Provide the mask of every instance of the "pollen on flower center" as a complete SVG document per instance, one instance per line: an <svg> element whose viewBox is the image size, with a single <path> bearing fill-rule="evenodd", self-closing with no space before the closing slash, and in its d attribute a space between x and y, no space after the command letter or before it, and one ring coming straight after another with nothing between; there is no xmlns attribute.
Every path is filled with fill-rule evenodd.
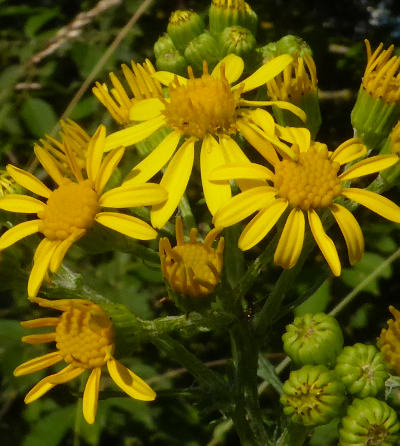
<svg viewBox="0 0 400 446"><path fill-rule="evenodd" d="M65 183L60 186L52 192L43 211L37 214L42 221L41 231L49 240L64 240L77 229L86 229L90 227L98 210L98 197L92 186L91 182L87 180L76 183L66 179Z"/></svg>
<svg viewBox="0 0 400 446"><path fill-rule="evenodd" d="M170 101L166 103L164 113L170 126L183 134L200 138L204 138L207 134L232 133L236 132L235 125L236 110L238 106L240 95L240 91L232 91L222 69L221 70L221 77L218 78L208 74L206 64L203 75L199 78L194 78L189 66L189 72L190 78L185 85L176 85L170 86Z"/></svg>
<svg viewBox="0 0 400 446"><path fill-rule="evenodd" d="M330 160L328 154L328 148L319 146L311 146L307 152L300 153L297 161L285 159L280 162L275 168L275 173L274 184L277 189L280 197L287 198L292 207L304 210L321 208L329 206L336 197L340 194L342 186L337 174L339 169L339 163Z"/></svg>
<svg viewBox="0 0 400 446"><path fill-rule="evenodd" d="M59 352L65 361L77 367L86 368L100 367L106 364L106 362L113 353L114 349L114 332L113 325L107 314L99 307L93 305L93 308L87 309L72 307L64 311L56 328L56 341Z"/></svg>

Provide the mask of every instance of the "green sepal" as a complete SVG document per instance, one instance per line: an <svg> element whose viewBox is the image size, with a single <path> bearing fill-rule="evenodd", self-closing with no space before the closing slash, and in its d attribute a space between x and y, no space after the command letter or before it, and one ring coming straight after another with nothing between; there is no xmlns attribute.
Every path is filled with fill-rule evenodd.
<svg viewBox="0 0 400 446"><path fill-rule="evenodd" d="M208 32L204 32L191 41L188 45L185 50L184 55L187 61L197 73L202 73L203 67L203 61L206 61L210 70L214 67L221 58L219 46L217 40Z"/></svg>
<svg viewBox="0 0 400 446"><path fill-rule="evenodd" d="M166 71L185 76L187 73L187 69L188 63L184 56L181 55L177 49L172 49L160 54L156 59L156 66L158 70L162 71Z"/></svg>
<svg viewBox="0 0 400 446"><path fill-rule="evenodd" d="M171 14L167 28L167 32L175 46L181 53L184 53L185 49L189 42L205 31L205 26L204 22L200 15L190 10L176 10Z"/></svg>
<svg viewBox="0 0 400 446"><path fill-rule="evenodd" d="M168 34L166 33L165 33L155 42L154 47L154 53L156 58L161 57L161 55L172 50L176 50L176 48L172 40Z"/></svg>
<svg viewBox="0 0 400 446"><path fill-rule="evenodd" d="M283 406L283 411L293 422L307 426L314 426L326 424L333 419L340 416L345 399L345 389L343 383L339 380L334 372L322 365L313 366L311 365L305 365L301 369L291 372L288 380L284 383L282 388L283 392L280 401Z"/></svg>
<svg viewBox="0 0 400 446"><path fill-rule="evenodd" d="M393 127L400 118L400 105L386 103L380 99L374 98L361 86L353 109L351 113L351 122L357 137L362 139L363 143L371 150L378 150L384 141L389 135Z"/></svg>
<svg viewBox="0 0 400 446"><path fill-rule="evenodd" d="M256 44L256 40L253 34L247 29L243 27L239 26L232 26L224 29L224 31L220 34L218 39L221 52L223 56L233 53L239 56L243 56L253 50Z"/></svg>
<svg viewBox="0 0 400 446"><path fill-rule="evenodd" d="M380 393L383 393L385 386L385 382L389 375L387 371L383 356L373 345L368 345L357 343L352 346L346 346L338 357L335 368L335 372L344 384L349 393L360 398L373 397Z"/></svg>
<svg viewBox="0 0 400 446"><path fill-rule="evenodd" d="M292 324L286 325L286 331L282 337L285 352L297 365L312 364L334 365L336 357L341 351L343 347L343 336L341 328L336 319L323 313L317 314L307 314L301 317L296 317Z"/></svg>

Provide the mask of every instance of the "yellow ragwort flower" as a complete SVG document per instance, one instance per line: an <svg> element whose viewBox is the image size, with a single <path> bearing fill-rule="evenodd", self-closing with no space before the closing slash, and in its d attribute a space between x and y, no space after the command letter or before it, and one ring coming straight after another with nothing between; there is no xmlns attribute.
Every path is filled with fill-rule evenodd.
<svg viewBox="0 0 400 446"><path fill-rule="evenodd" d="M124 64L121 67L126 82L131 90L128 94L122 84L115 74L111 72L109 75L113 88L109 91L107 85L97 82L92 91L96 97L107 109L115 121L124 125L130 123L129 111L133 104L140 100L151 98L162 97L162 87L158 80L151 76L156 71L148 58L143 65L131 63L131 68Z"/></svg>
<svg viewBox="0 0 400 446"><path fill-rule="evenodd" d="M97 410L100 381L102 367L107 365L108 371L114 382L126 393L131 397L139 400L148 401L154 400L156 396L155 392L140 378L113 357L115 348L114 337L114 327L107 313L99 306L89 301L78 299L63 299L51 301L40 298L31 299L43 307L55 309L63 313L58 317L47 317L21 322L22 327L29 329L48 327L55 327L54 332L29 335L22 338L23 342L36 345L44 343L55 342L57 351L35 358L20 365L14 371L15 377L33 373L63 361L69 364L57 373L47 376L40 381L29 391L24 400L26 404L33 402L57 385L67 382L81 375L87 370L91 370L83 395L83 414L86 421L90 424L94 423Z"/></svg>
<svg viewBox="0 0 400 446"><path fill-rule="evenodd" d="M274 255L274 262L286 269L292 268L296 263L301 253L304 238L306 213L313 236L335 276L341 274L341 266L335 245L325 232L317 210L329 209L337 222L344 236L348 251L350 263L355 265L361 258L364 251L364 241L361 229L357 221L350 211L334 201L341 196L360 204L389 220L400 223L400 207L376 193L364 189L349 187L347 182L367 175L379 172L395 164L398 160L397 155L380 155L364 159L341 173L339 171L342 165L366 155L366 148L356 137L341 144L334 152L329 152L327 146L319 142L312 141L308 129L276 127L282 138L291 143L291 147L287 146L284 152L282 144L278 149L283 157L273 165L274 172L261 164L234 164L216 169L210 176L211 180L218 181L236 178L266 180L272 184L252 188L237 195L217 211L213 221L216 227L225 227L230 226L257 212L256 216L246 225L239 239L239 247L243 250L249 249L255 245L269 233L286 209L291 209Z"/></svg>
<svg viewBox="0 0 400 446"><path fill-rule="evenodd" d="M295 57L292 63L285 68L279 75L267 82L267 89L269 97L273 100L290 101L300 105L301 100L306 94L315 92L317 88L317 78L315 62L310 54L306 54L302 57Z"/></svg>
<svg viewBox="0 0 400 446"><path fill-rule="evenodd" d="M167 194L164 188L158 184L144 183L133 185L129 188L117 187L104 193L102 192L124 153L124 147L116 148L103 159L106 136L105 126L100 126L88 144L85 172L80 169L74 154L67 144L63 145L70 171L74 174L74 181L63 175L55 158L45 148L35 145L35 154L44 168L57 185L53 191L31 173L11 165L7 165L7 171L18 184L45 199L46 203L30 196L19 194L10 194L0 198L0 209L12 212L33 214L37 214L37 219L18 224L4 233L0 238L0 251L29 235L39 232L45 236L36 249L33 266L28 283L28 294L31 298L36 295L48 270L56 273L71 245L82 237L95 221L128 236L142 240L156 239L157 233L150 225L135 217L117 212L100 212L100 208L126 208L158 204L166 200Z"/></svg>
<svg viewBox="0 0 400 446"><path fill-rule="evenodd" d="M203 74L200 78L194 77L191 67L188 68L189 79L164 71L157 72L152 76L168 87L165 98L151 98L138 101L130 108L130 119L139 123L116 132L107 137L106 150L110 150L120 145L128 146L143 140L162 128L173 129L154 150L132 170L124 185L130 185L150 179L170 160L161 182L168 192L167 202L152 207L151 220L153 227L162 228L178 205L190 177L194 159L194 149L196 141L201 141L200 160L201 177L205 199L210 212L214 214L220 206L231 197L230 182L212 183L208 180L209 173L214 167L233 162L247 162L247 158L232 138L238 131L269 159L276 159L276 153L267 138L277 140L273 131L261 136L253 123L249 107L273 105L291 110L305 120L305 113L292 104L279 101L251 101L243 99L242 94L259 87L282 71L291 62L292 56L282 55L268 62L243 81L231 86L243 74L244 62L240 57L230 54L219 63L209 75L206 62ZM183 143L178 147L182 138Z"/></svg>
<svg viewBox="0 0 400 446"><path fill-rule="evenodd" d="M388 328L382 329L379 339L379 347L383 354L385 359L390 365L397 375L400 375L400 313L397 309L392 306L389 306L389 310L395 318L387 321Z"/></svg>
<svg viewBox="0 0 400 446"><path fill-rule="evenodd" d="M400 99L400 57L396 56L392 56L394 49L394 44L384 51L382 42L374 52L372 52L370 42L365 40L368 61L362 81L363 88L373 97L387 103L399 103Z"/></svg>
<svg viewBox="0 0 400 446"><path fill-rule="evenodd" d="M185 242L184 237L183 226L181 217L177 217L176 222L176 235L177 245L172 248L168 238L160 238L159 247L162 271L165 278L170 285L172 289L184 295L195 297L211 294L220 281L220 275L222 270L223 262L224 238L220 237L217 247L214 249L212 245L220 231L215 228L209 232L203 242L197 241L197 228L192 228L190 232L189 241Z"/></svg>
<svg viewBox="0 0 400 446"><path fill-rule="evenodd" d="M90 140L90 135L87 134L85 130L72 120L68 119L67 121L60 121L61 130L59 133L59 140L47 135L45 139L41 139L34 147L38 146L50 153L58 163L58 166L64 175L71 177L75 176L71 170L70 165L65 147L67 147L69 152L72 152L76 163L80 169L84 169L86 163L87 151Z"/></svg>

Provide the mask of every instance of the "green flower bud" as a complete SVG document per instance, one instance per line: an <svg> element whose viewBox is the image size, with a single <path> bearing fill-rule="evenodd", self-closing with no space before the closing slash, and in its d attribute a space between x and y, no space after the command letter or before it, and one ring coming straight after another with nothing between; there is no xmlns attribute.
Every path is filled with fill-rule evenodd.
<svg viewBox="0 0 400 446"><path fill-rule="evenodd" d="M249 52L255 48L256 42L255 38L251 32L247 29L239 26L234 26L226 28L220 35L219 38L220 47L224 55L232 53L241 56Z"/></svg>
<svg viewBox="0 0 400 446"><path fill-rule="evenodd" d="M182 54L189 42L202 33L204 32L205 26L203 19L198 14L193 11L187 10L177 10L171 14L167 28L167 31L175 46Z"/></svg>
<svg viewBox="0 0 400 446"><path fill-rule="evenodd" d="M292 324L286 325L286 331L282 337L285 352L297 365L310 364L323 364L327 365L334 364L336 357L343 348L343 337L341 329L336 319L323 313L316 314L307 314L301 317L296 317Z"/></svg>
<svg viewBox="0 0 400 446"><path fill-rule="evenodd" d="M264 63L277 56L283 54L290 54L291 56L302 57L302 58L307 55L312 56L312 51L309 45L304 40L297 36L291 35L286 35L279 40L275 42L271 42L266 45L258 50L262 55Z"/></svg>
<svg viewBox="0 0 400 446"><path fill-rule="evenodd" d="M169 35L165 33L164 35L160 36L158 40L155 42L154 47L154 53L156 58L158 58L164 54L165 53L174 50L176 51L176 48L172 40Z"/></svg>
<svg viewBox="0 0 400 446"><path fill-rule="evenodd" d="M156 66L158 70L163 70L178 74L183 75L187 74L187 62L185 58L176 50L171 50L166 52L159 55L156 59Z"/></svg>
<svg viewBox="0 0 400 446"><path fill-rule="evenodd" d="M347 414L341 421L342 426L339 431L339 446L388 446L398 444L399 436L400 424L395 411L385 403L374 398L370 397L363 399L355 399L352 404L348 407Z"/></svg>
<svg viewBox="0 0 400 446"><path fill-rule="evenodd" d="M340 415L341 409L345 399L345 389L343 383L339 380L334 372L329 370L324 365L313 366L307 365L296 371L291 372L289 378L284 384L282 388L283 392L280 401L284 407L283 411L287 416L291 417L292 421L307 426L314 426L326 424L336 417Z"/></svg>
<svg viewBox="0 0 400 446"><path fill-rule="evenodd" d="M342 381L349 393L358 397L363 398L370 396L375 396L385 388L385 381L389 376L384 362L383 355L374 346L358 343L353 346L344 347L343 351L337 358L335 372Z"/></svg>
<svg viewBox="0 0 400 446"><path fill-rule="evenodd" d="M222 32L225 28L237 25L246 28L251 31L252 34L255 34L258 20L256 13L251 8L244 0L213 0L209 12L209 16L210 30L212 34L216 35Z"/></svg>
<svg viewBox="0 0 400 446"><path fill-rule="evenodd" d="M202 72L203 62L206 61L211 70L221 58L219 49L218 44L215 38L209 33L205 32L192 40L186 48L184 54L186 59L193 69L198 72Z"/></svg>

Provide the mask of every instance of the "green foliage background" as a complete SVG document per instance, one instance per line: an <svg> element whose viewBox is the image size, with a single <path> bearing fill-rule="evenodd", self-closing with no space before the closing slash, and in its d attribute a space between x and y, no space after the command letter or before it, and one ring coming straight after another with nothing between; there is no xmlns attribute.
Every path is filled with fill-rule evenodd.
<svg viewBox="0 0 400 446"><path fill-rule="evenodd" d="M83 385L80 381L55 388L50 394L27 407L23 402L23 396L45 373L14 379L12 372L19 363L45 352L44 348L21 345L20 339L24 332L18 321L43 315L26 300L27 273L37 240L31 237L0 254L0 373L2 377L0 395L0 436L2 445L45 446L70 445L161 445L210 446L239 444L228 420L224 420L207 402L199 404L196 398L196 382L169 357L164 357L150 344L143 345L123 361L157 390L159 397L155 403L145 404L126 398L106 379L107 389L102 392L96 424L90 427L83 421L78 400ZM0 1L0 165L12 163L24 168L33 166L32 143L47 133L54 133L58 119L117 34L143 2L135 0L126 0L100 14L82 28L79 35L70 38L54 52L35 64L31 58L50 45L56 34L81 12L96 7L97 1ZM314 52L322 96L321 104L323 123L318 139L334 146L353 135L349 116L365 65L364 37L368 37L375 47L381 40L386 44L397 43L400 35L400 5L393 1L382 2L337 0L333 2L283 0L251 1L260 21L258 43L265 44L291 32L307 40ZM265 352L274 363L283 357L280 338L282 327L292 318L294 308L305 296L314 295L294 310L296 314L329 310L362 282L368 281L351 304L338 317L345 333L347 345L357 342L373 342L388 318L387 306L399 302L399 261L390 263L377 272L382 263L399 248L400 228L359 209L357 218L364 222L363 229L367 243L365 258L353 269L346 268L339 279L323 281L313 295L309 288L310 280L317 275L327 277L327 268L322 259L312 259L288 294L285 310L274 322L271 349ZM143 319L180 314L174 305L160 301L167 294L156 260L145 255L135 244L126 244L111 252L115 240L105 233L102 250L93 245L90 239L73 248L65 264L80 275L75 280L114 301L125 305ZM108 72L118 70L121 63L152 58L152 43L165 31L170 11L179 8L192 8L205 14L209 1L175 1L159 0L152 3L97 75L96 80L106 81ZM230 374L229 341L224 332L212 331L184 338L185 345L204 361L226 373ZM101 121L111 130L116 127L89 89L69 115L91 133ZM278 277L279 269L272 269L255 284L246 303L248 318L259 308ZM334 425L318 429L308 444L315 446L327 446L330 437L335 445ZM278 411L276 394L270 388L261 396L266 418ZM18 218L0 212L0 225L4 227ZM395 188L388 195L399 203L399 190ZM345 246L339 243L340 258L345 259Z"/></svg>

